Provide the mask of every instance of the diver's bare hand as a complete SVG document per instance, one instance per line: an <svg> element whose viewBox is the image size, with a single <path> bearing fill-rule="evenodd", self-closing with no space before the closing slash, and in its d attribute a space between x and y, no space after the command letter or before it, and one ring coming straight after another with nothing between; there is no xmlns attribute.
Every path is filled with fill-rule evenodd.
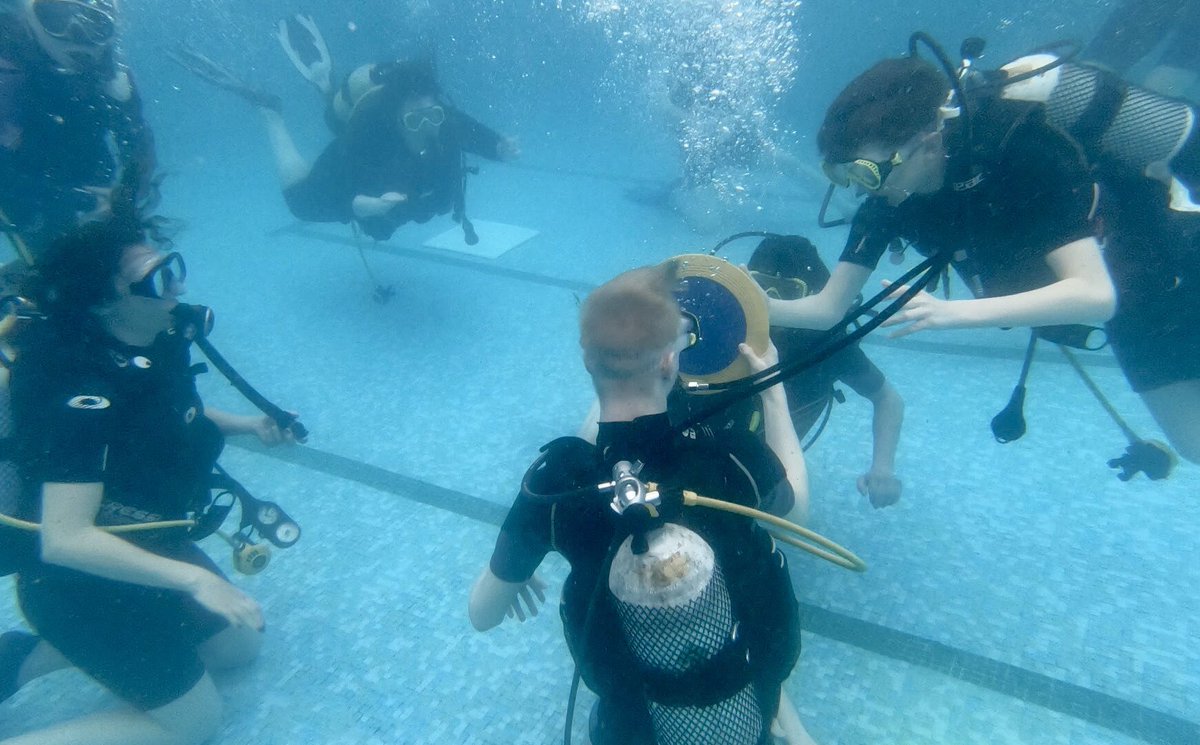
<svg viewBox="0 0 1200 745"><path fill-rule="evenodd" d="M501 138L497 144L496 149L497 158L501 161L509 162L520 158L522 152L519 142L515 136L507 136Z"/></svg>
<svg viewBox="0 0 1200 745"><path fill-rule="evenodd" d="M902 489L902 482L890 473L872 471L859 477L857 481L857 486L860 494L868 497L875 508L880 508L893 505L900 500Z"/></svg>
<svg viewBox="0 0 1200 745"><path fill-rule="evenodd" d="M206 570L200 569L191 589L191 595L200 605L229 622L233 627L246 627L259 631L264 630L265 624L260 605L253 599L222 578Z"/></svg>
<svg viewBox="0 0 1200 745"><path fill-rule="evenodd" d="M506 613L509 618L514 618L523 623L526 619L526 610L521 607L523 599L529 617L536 617L539 613L540 605L545 603L545 591L547 584L535 573L520 589L514 597L510 606Z"/></svg>
<svg viewBox="0 0 1200 745"><path fill-rule="evenodd" d="M753 374L774 366L779 363L779 356L778 351L773 342L769 341L767 349L760 357L748 344L744 343L739 344L739 352L749 365Z"/></svg>
<svg viewBox="0 0 1200 745"><path fill-rule="evenodd" d="M252 431L264 445L271 447L286 443L290 444L298 441L290 427L283 428L270 416L265 414L255 420ZM288 414L295 420L299 419L298 413L289 411Z"/></svg>

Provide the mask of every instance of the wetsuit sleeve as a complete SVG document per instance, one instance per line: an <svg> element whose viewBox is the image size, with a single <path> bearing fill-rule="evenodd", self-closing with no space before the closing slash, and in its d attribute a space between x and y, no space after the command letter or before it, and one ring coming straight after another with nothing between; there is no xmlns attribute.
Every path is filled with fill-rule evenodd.
<svg viewBox="0 0 1200 745"><path fill-rule="evenodd" d="M862 204L853 218L847 242L839 260L868 268L874 269L894 238L898 237L899 233L896 224L895 211L881 197L872 197Z"/></svg>
<svg viewBox="0 0 1200 745"><path fill-rule="evenodd" d="M451 109L456 135L463 150L493 160L499 160L499 145L503 138L500 134L466 114L456 109Z"/></svg>
<svg viewBox="0 0 1200 745"><path fill-rule="evenodd" d="M545 557L552 550L551 535L551 510L550 505L539 503L519 494L507 516L498 537L490 563L491 572L499 579L506 582L523 582L529 579Z"/></svg>
<svg viewBox="0 0 1200 745"><path fill-rule="evenodd" d="M757 503L748 505L776 515L784 515L792 509L795 497L783 465L763 440L748 432L731 431L721 435L721 439L737 469L749 478Z"/></svg>
<svg viewBox="0 0 1200 745"><path fill-rule="evenodd" d="M18 410L18 425L26 436L31 436L29 457L22 460L26 475L36 483L94 483L103 481L114 416L110 391L100 382L80 382L61 386L25 411ZM26 424L28 416L38 417L37 424Z"/></svg>

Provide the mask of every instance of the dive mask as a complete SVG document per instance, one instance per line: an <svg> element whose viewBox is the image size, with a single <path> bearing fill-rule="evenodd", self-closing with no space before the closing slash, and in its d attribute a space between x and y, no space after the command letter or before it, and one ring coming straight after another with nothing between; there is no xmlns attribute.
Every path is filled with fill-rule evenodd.
<svg viewBox="0 0 1200 745"><path fill-rule="evenodd" d="M32 9L35 17L42 30L52 38L78 44L104 46L112 42L116 34L116 26L112 4L106 0L33 0Z"/></svg>
<svg viewBox="0 0 1200 745"><path fill-rule="evenodd" d="M749 274L762 288L768 297L781 300L793 300L805 297L809 294L809 286L803 279L762 272L754 270L749 270Z"/></svg>
<svg viewBox="0 0 1200 745"><path fill-rule="evenodd" d="M869 191L878 191L882 186L895 167L903 163L905 158L897 150L889 160L880 162L862 158L844 163L836 163L822 162L822 169L829 180L837 186L845 188L855 184Z"/></svg>
<svg viewBox="0 0 1200 745"><path fill-rule="evenodd" d="M157 262L153 266L141 280L130 284L130 291L133 295L149 298L162 298L170 291L183 285L186 278L186 266L180 254L175 251L165 255Z"/></svg>
<svg viewBox="0 0 1200 745"><path fill-rule="evenodd" d="M413 132L419 132L427 123L436 128L444 123L446 116L444 107L440 105L434 105L408 112L403 115L403 122L406 129Z"/></svg>

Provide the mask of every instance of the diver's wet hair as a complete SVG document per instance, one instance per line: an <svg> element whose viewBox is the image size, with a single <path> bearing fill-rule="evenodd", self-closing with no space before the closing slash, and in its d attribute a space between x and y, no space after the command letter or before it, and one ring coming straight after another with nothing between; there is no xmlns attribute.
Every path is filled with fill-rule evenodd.
<svg viewBox="0 0 1200 745"><path fill-rule="evenodd" d="M123 180L113 193L111 214L101 220L86 223L52 243L37 265L37 276L34 287L34 298L40 308L58 325L70 328L81 328L91 309L114 298L113 278L119 274L122 255L129 246L148 242L158 244L168 243L161 233L162 218L143 218L137 207L136 185L138 181L137 169L129 167Z"/></svg>
<svg viewBox="0 0 1200 745"><path fill-rule="evenodd" d="M916 57L884 59L857 77L843 90L829 107L818 135L818 147L823 159L834 164L854 160L858 150L867 145L882 145L889 148L903 145L923 130L935 124L939 107L945 100L950 87L945 75L931 64Z"/></svg>
<svg viewBox="0 0 1200 745"><path fill-rule="evenodd" d="M431 58L417 58L419 59L399 60L376 64L371 71L371 82L381 86L393 96L406 97L420 95L440 96L441 90L436 77L435 67Z"/></svg>
<svg viewBox="0 0 1200 745"><path fill-rule="evenodd" d="M679 281L677 261L670 260L661 264L627 271L594 290L583 304L580 320L580 344L584 351L585 364L592 375L613 379L630 378L652 370L658 365L662 354L679 337L681 312L673 292Z"/></svg>
<svg viewBox="0 0 1200 745"><path fill-rule="evenodd" d="M828 281L831 275L814 244L805 237L791 235L772 235L763 239L756 248L747 265L748 270L789 278L800 279L805 282L809 293L819 292Z"/></svg>

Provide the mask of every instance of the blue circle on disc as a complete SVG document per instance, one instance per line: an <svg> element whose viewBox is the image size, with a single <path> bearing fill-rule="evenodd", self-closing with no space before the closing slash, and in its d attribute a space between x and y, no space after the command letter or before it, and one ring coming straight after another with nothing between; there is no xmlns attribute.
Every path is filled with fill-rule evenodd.
<svg viewBox="0 0 1200 745"><path fill-rule="evenodd" d="M732 292L716 280L704 277L687 277L681 281L681 289L675 294L682 309L694 315L699 321L701 338L699 343L680 354L680 370L683 374L697 377L712 375L723 371L739 358L738 346L747 339L747 325L744 308Z"/></svg>

